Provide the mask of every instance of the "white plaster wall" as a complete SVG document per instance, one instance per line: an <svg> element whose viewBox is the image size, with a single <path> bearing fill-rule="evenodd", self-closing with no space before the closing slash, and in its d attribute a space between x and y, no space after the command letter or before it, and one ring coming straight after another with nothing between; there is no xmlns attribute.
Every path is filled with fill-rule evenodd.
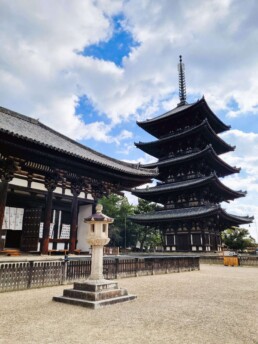
<svg viewBox="0 0 258 344"><path fill-rule="evenodd" d="M27 180L17 178L13 178L9 183L10 184L20 186L27 187L28 185L28 184Z"/></svg>
<svg viewBox="0 0 258 344"><path fill-rule="evenodd" d="M85 192L81 192L78 197L79 198L84 199L85 197Z"/></svg>
<svg viewBox="0 0 258 344"><path fill-rule="evenodd" d="M73 196L73 195L70 189L66 189L65 191L65 195L69 196Z"/></svg>
<svg viewBox="0 0 258 344"><path fill-rule="evenodd" d="M57 246L57 250L64 250L65 246L65 244L63 243L58 243Z"/></svg>
<svg viewBox="0 0 258 344"><path fill-rule="evenodd" d="M76 248L79 249L81 249L83 251L88 251L90 250L90 246L89 245L86 241L86 223L84 223L84 219L92 214L92 205L83 205L85 206L80 206L78 217L78 225L77 238L78 240Z"/></svg>
<svg viewBox="0 0 258 344"><path fill-rule="evenodd" d="M35 189L42 190L46 191L46 189L43 183L33 182L31 184L31 188Z"/></svg>
<svg viewBox="0 0 258 344"><path fill-rule="evenodd" d="M54 193L62 194L62 188L60 187L56 187L56 190L55 188Z"/></svg>

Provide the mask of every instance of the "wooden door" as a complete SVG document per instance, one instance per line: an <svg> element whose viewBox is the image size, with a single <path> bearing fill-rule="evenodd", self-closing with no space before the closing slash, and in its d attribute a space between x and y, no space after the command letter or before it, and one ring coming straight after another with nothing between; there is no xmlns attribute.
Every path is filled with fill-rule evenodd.
<svg viewBox="0 0 258 344"><path fill-rule="evenodd" d="M38 249L39 236L39 232L41 216L42 209L40 208L36 208L32 209L24 209L23 225L21 241L21 250L26 252L31 251L37 251Z"/></svg>
<svg viewBox="0 0 258 344"><path fill-rule="evenodd" d="M189 235L187 234L178 234L176 240L176 245L177 251L188 251L190 250L189 239Z"/></svg>

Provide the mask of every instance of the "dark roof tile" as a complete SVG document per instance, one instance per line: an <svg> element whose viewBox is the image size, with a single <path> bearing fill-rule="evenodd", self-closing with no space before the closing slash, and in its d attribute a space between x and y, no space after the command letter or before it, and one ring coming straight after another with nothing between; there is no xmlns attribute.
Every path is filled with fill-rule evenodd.
<svg viewBox="0 0 258 344"><path fill-rule="evenodd" d="M9 133L13 135L55 150L99 165L105 166L112 169L139 176L152 177L157 175L157 170L151 169L143 168L136 164L132 164L124 162L108 157L89 148L57 132L41 123L37 120L20 114L4 108L0 107L0 131Z"/></svg>
<svg viewBox="0 0 258 344"><path fill-rule="evenodd" d="M251 223L254 217L242 217L234 215L228 213L218 205L211 205L209 206L205 206L185 208L165 210L158 211L146 214L140 214L129 216L131 220L138 223L142 223L151 221L155 222L156 221L164 222L172 220L186 220L190 218L194 218L203 217L216 214L229 221L234 222L240 224Z"/></svg>

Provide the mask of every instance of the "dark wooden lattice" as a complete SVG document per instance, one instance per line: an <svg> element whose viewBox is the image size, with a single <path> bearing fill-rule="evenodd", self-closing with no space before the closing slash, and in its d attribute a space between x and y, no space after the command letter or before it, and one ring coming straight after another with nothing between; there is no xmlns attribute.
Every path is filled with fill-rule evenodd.
<svg viewBox="0 0 258 344"><path fill-rule="evenodd" d="M24 214L23 223L23 227L21 241L21 250L26 252L31 251L37 251L38 247L39 235L40 224L41 214L41 208L36 208L34 209L25 209Z"/></svg>

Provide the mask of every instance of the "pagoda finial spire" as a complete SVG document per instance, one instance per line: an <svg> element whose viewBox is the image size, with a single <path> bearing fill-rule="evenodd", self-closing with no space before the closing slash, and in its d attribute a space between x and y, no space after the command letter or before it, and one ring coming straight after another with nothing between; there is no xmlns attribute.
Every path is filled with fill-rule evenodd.
<svg viewBox="0 0 258 344"><path fill-rule="evenodd" d="M184 64L182 61L182 57L180 54L179 59L178 69L179 73L179 95L180 103L177 105L180 106L187 104L186 97L186 90L185 73L185 69Z"/></svg>

